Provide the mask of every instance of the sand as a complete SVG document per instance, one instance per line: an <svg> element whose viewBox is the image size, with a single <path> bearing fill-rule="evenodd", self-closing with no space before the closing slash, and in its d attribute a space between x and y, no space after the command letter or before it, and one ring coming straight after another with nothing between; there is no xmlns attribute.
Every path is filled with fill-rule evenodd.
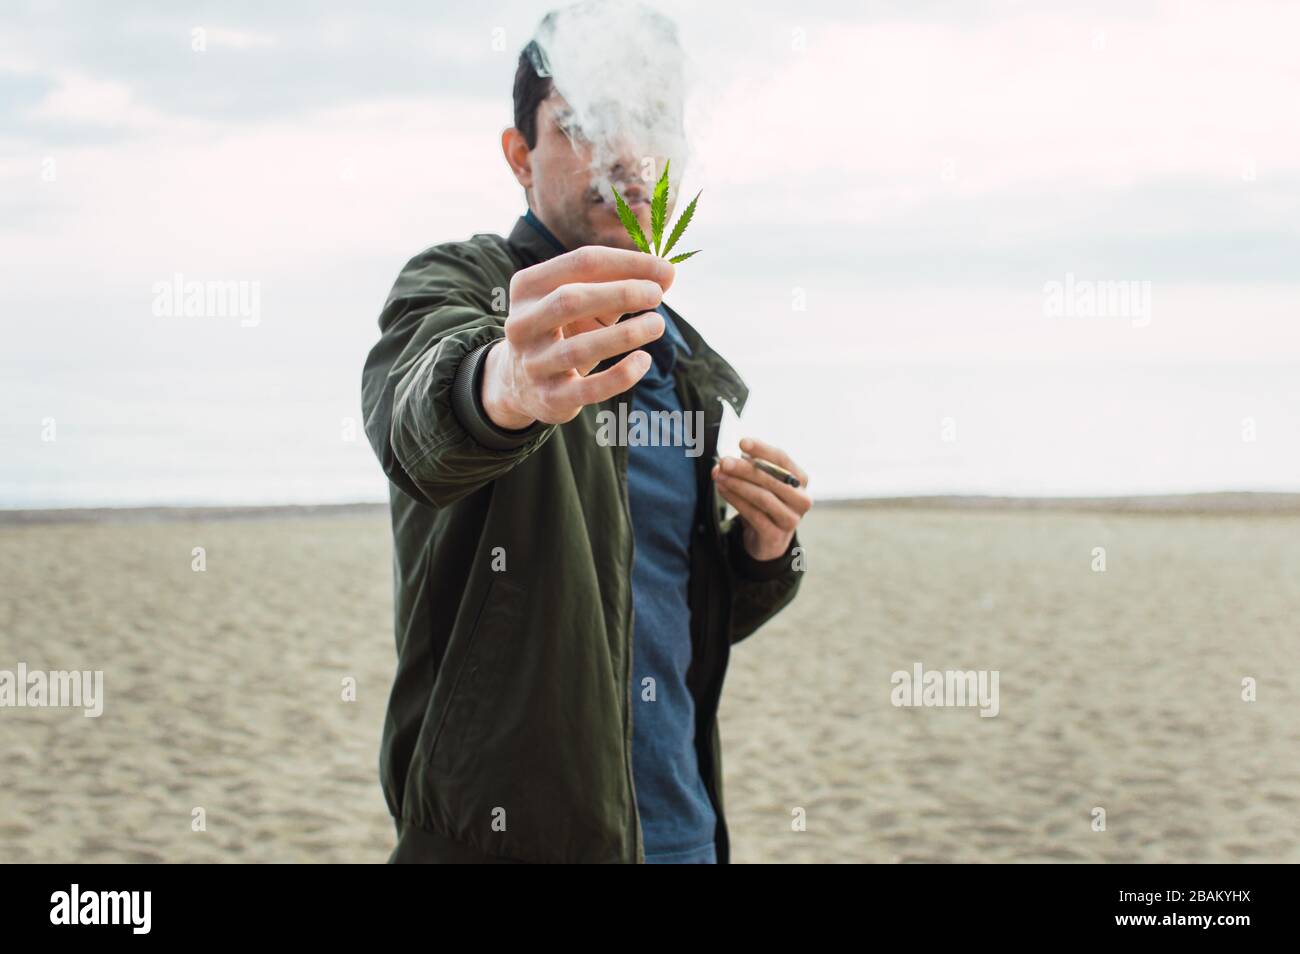
<svg viewBox="0 0 1300 954"><path fill-rule="evenodd" d="M1207 862L1300 861L1300 518L1293 509L1088 507L1027 509L969 502L959 506L920 502L814 509L803 531L810 567L802 595L784 614L735 649L721 710L727 804L735 862ZM376 779L378 743L393 664L388 524L381 509L302 512L15 516L0 521L0 669L103 669L106 710L97 720L72 709L0 708L0 861L382 862L394 835ZM982 719L975 708L895 707L890 677L919 663L927 669L998 670L1000 714ZM1242 701L1242 678L1258 680L1257 701ZM1094 547L1106 547L1106 572L1092 570ZM206 571L193 571L193 547L205 547ZM356 701L342 699L344 679L355 679ZM1093 831L1095 808L1105 809L1105 831ZM194 831L194 810L201 809L207 830Z"/></svg>

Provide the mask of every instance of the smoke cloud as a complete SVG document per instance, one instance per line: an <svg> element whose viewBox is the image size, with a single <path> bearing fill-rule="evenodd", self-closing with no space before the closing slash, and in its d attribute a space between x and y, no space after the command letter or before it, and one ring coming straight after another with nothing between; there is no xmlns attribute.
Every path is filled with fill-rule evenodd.
<svg viewBox="0 0 1300 954"><path fill-rule="evenodd" d="M585 0L547 15L538 27L528 54L539 75L547 76L572 110L562 122L572 142L591 144L591 186L606 201L612 201L611 184L623 190L628 182L652 180L662 171L662 161L670 158L672 186L679 182L688 158L683 115L686 90L685 59L673 22L643 4L629 0Z"/></svg>

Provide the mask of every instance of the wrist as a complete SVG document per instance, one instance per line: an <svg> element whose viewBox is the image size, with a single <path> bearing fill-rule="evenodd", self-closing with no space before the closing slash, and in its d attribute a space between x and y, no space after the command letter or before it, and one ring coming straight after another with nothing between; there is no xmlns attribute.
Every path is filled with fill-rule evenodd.
<svg viewBox="0 0 1300 954"><path fill-rule="evenodd" d="M760 559L755 557L746 544L746 531L750 530L749 526L738 520L739 525L734 527L730 539L732 562L743 578L761 582L785 577L793 570L792 552L797 543L797 532L792 534L783 552L770 559Z"/></svg>
<svg viewBox="0 0 1300 954"><path fill-rule="evenodd" d="M793 538L793 533L781 539L771 540L765 540L761 534L747 525L741 540L750 557L758 562L769 562L780 558L788 552Z"/></svg>
<svg viewBox="0 0 1300 954"><path fill-rule="evenodd" d="M511 389L508 384L509 358L509 342L503 338L485 352L480 398L483 410L493 424L505 430L521 430L530 426L535 419L517 409L510 400Z"/></svg>

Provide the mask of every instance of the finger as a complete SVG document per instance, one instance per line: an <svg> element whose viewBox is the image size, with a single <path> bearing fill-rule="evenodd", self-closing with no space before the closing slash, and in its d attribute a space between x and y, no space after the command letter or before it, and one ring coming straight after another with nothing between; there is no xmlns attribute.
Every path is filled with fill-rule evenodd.
<svg viewBox="0 0 1300 954"><path fill-rule="evenodd" d="M635 385L650 367L651 357L647 352L639 350L633 352L606 370L583 377L575 376L560 385L554 395L554 403L565 406L596 404L626 391Z"/></svg>
<svg viewBox="0 0 1300 954"><path fill-rule="evenodd" d="M657 339L665 332L664 318L656 312L650 312L617 323L613 326L554 341L542 351L540 357L529 361L529 372L548 376L575 369L584 374L589 371L602 360L634 350L649 342Z"/></svg>
<svg viewBox="0 0 1300 954"><path fill-rule="evenodd" d="M745 500L762 512L774 526L785 532L792 532L797 528L800 516L787 506L772 492L746 480L731 477L721 471L715 479L720 489L724 488L728 494Z"/></svg>
<svg viewBox="0 0 1300 954"><path fill-rule="evenodd" d="M799 478L801 483L806 487L809 481L806 474L790 457L786 452L774 446L753 438L746 437L741 440L740 445L742 450L755 456L767 460L784 468Z"/></svg>
<svg viewBox="0 0 1300 954"><path fill-rule="evenodd" d="M525 338L548 334L563 326L593 319L606 326L613 325L622 314L645 312L656 308L662 300L663 290L656 282L640 279L628 279L601 283L581 283L567 284L553 290L515 318L516 331Z"/></svg>
<svg viewBox="0 0 1300 954"><path fill-rule="evenodd" d="M728 476L754 483L770 491L787 506L801 516L807 513L812 507L812 499L806 491L800 488L794 488L762 471L750 461L725 456L720 463L721 471Z"/></svg>
<svg viewBox="0 0 1300 954"><path fill-rule="evenodd" d="M675 267L667 260L644 253L602 246L585 246L516 272L511 281L511 300L539 299L562 285L581 282L607 282L626 279L641 279L656 282L665 293L673 282Z"/></svg>
<svg viewBox="0 0 1300 954"><path fill-rule="evenodd" d="M743 519L752 527L761 534L775 536L781 533L780 529L770 520L764 512L749 501L732 493L725 481L717 481L718 493L734 507Z"/></svg>

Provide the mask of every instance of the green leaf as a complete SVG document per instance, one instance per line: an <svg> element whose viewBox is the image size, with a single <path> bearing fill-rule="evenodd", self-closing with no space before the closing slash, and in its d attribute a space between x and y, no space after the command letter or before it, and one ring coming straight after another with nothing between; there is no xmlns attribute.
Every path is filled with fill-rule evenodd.
<svg viewBox="0 0 1300 954"><path fill-rule="evenodd" d="M699 253L700 250L696 250L686 253L680 254L669 259L670 263L675 264L679 263Z"/></svg>
<svg viewBox="0 0 1300 954"><path fill-rule="evenodd" d="M670 234L667 242L661 253L666 256L683 234L693 215L701 191L691 201L678 219Z"/></svg>
<svg viewBox="0 0 1300 954"><path fill-rule="evenodd" d="M670 160L666 159L663 172L654 188L651 205L652 234L653 244L657 254L659 251L665 222L669 185L669 166Z"/></svg>
<svg viewBox="0 0 1300 954"><path fill-rule="evenodd" d="M611 185L616 201L616 206L618 215L627 232L637 246L642 252L649 253L650 249L649 245L634 214L618 192L616 188Z"/></svg>

